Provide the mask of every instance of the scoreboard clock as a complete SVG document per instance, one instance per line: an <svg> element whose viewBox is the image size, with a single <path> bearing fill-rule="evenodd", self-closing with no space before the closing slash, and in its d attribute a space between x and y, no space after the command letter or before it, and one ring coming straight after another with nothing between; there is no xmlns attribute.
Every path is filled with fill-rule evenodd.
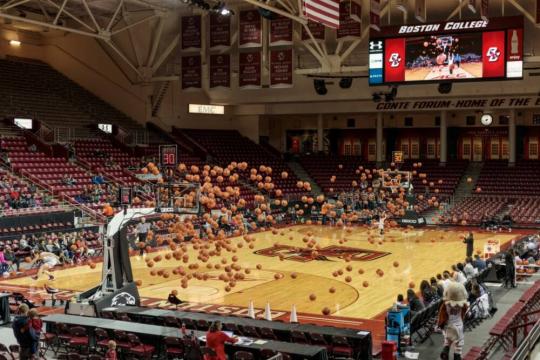
<svg viewBox="0 0 540 360"><path fill-rule="evenodd" d="M163 167L175 167L178 163L178 154L177 145L175 144L173 145L160 145L159 149L160 159L160 165Z"/></svg>

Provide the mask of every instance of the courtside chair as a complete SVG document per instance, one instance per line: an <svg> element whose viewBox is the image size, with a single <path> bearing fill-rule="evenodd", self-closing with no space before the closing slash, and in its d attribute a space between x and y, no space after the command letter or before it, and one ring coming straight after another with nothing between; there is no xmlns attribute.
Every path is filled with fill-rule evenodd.
<svg viewBox="0 0 540 360"><path fill-rule="evenodd" d="M127 335L130 345L129 353L133 354L139 359L151 359L155 351L155 347L152 345L142 343L138 336L131 333Z"/></svg>
<svg viewBox="0 0 540 360"><path fill-rule="evenodd" d="M243 351L236 351L234 355L234 360L254 360L254 356L251 352Z"/></svg>
<svg viewBox="0 0 540 360"><path fill-rule="evenodd" d="M164 339L165 345L165 352L168 360L169 359L182 359L184 355L184 345L182 341L178 338L172 337L167 337Z"/></svg>

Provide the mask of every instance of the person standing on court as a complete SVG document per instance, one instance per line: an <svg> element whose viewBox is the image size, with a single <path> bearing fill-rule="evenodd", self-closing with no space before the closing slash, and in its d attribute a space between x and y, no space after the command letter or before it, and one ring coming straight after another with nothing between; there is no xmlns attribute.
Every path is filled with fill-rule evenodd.
<svg viewBox="0 0 540 360"><path fill-rule="evenodd" d="M230 337L225 333L221 331L221 321L214 321L211 325L206 335L206 346L211 349L214 350L216 355L210 355L206 354L204 360L227 360L224 346L226 342L230 343L234 343L238 341L238 338Z"/></svg>
<svg viewBox="0 0 540 360"><path fill-rule="evenodd" d="M515 256L514 252L512 248L511 248L505 253L504 257L505 265L505 271L506 269L505 276L504 287L516 287L515 280L515 260L514 256Z"/></svg>
<svg viewBox="0 0 540 360"><path fill-rule="evenodd" d="M472 257L473 253L474 245L474 241L473 234L470 230L469 233L467 237L466 236L463 242L464 243L467 245L466 250L466 258L471 257Z"/></svg>
<svg viewBox="0 0 540 360"><path fill-rule="evenodd" d="M138 239L140 243L144 243L146 244L148 233L151 227L151 224L146 222L145 218L143 217L142 217L139 224L138 224L136 229L138 235ZM144 250L145 246L140 247L140 253L141 257L144 253Z"/></svg>

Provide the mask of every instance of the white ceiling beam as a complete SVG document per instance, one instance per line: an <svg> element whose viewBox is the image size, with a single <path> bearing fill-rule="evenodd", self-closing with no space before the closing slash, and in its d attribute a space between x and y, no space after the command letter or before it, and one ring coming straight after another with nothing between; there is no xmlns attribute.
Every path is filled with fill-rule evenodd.
<svg viewBox="0 0 540 360"><path fill-rule="evenodd" d="M54 19L53 24L55 25L57 24L60 17L68 1L69 0L64 0L57 13Z"/></svg>
<svg viewBox="0 0 540 360"><path fill-rule="evenodd" d="M452 19L455 16L459 14L461 14L461 10L468 5L468 1L460 1L458 5L448 16L446 20L448 21ZM460 17L461 19L461 16Z"/></svg>
<svg viewBox="0 0 540 360"><path fill-rule="evenodd" d="M94 31L94 29L89 25L67 10L65 9L63 9L63 13L64 13L72 19L76 21L78 23L82 25L91 31ZM47 2L51 5L55 7L59 10L60 8L60 6L51 0L47 0Z"/></svg>
<svg viewBox="0 0 540 360"><path fill-rule="evenodd" d="M87 0L82 0L83 5L87 13L95 27L96 32L100 32L101 30L101 26L97 23L96 19L88 5Z"/></svg>
<svg viewBox="0 0 540 360"><path fill-rule="evenodd" d="M120 0L116 8L114 13L109 22L106 28L106 32L110 32L115 20L117 17L119 13L122 8L124 0Z"/></svg>
<svg viewBox="0 0 540 360"><path fill-rule="evenodd" d="M19 0L21 1L13 2L9 2L0 8L1 11L5 11L9 9L13 8L26 3L30 1L31 0Z"/></svg>
<svg viewBox="0 0 540 360"><path fill-rule="evenodd" d="M511 4L519 11L532 23L536 26L536 17L528 11L520 4L517 1L513 0L509 0L507 1Z"/></svg>
<svg viewBox="0 0 540 360"><path fill-rule="evenodd" d="M152 73L154 74L159 68L166 59L179 43L180 41L180 34L177 34L158 58L152 66Z"/></svg>
<svg viewBox="0 0 540 360"><path fill-rule="evenodd" d="M159 18L157 27L156 32L153 39L151 49L146 64L147 66L151 66L151 65L154 61L161 38L164 25L164 20L163 16L160 16Z"/></svg>
<svg viewBox="0 0 540 360"><path fill-rule="evenodd" d="M115 35L119 33L129 29L136 26L153 19L158 16L156 15L158 14L153 14L149 16L148 16L133 23L127 25L119 29L112 31L111 35Z"/></svg>
<svg viewBox="0 0 540 360"><path fill-rule="evenodd" d="M3 18L24 23L46 27L51 29L73 33L92 37L100 39L106 40L108 39L106 36L92 32L89 32L64 26L54 25L54 24L22 17L6 14L0 12L0 18Z"/></svg>
<svg viewBox="0 0 540 360"><path fill-rule="evenodd" d="M116 47L116 46L113 42L109 40L110 41L105 41L111 48L137 75L141 78L143 77L139 70L127 57L120 49Z"/></svg>

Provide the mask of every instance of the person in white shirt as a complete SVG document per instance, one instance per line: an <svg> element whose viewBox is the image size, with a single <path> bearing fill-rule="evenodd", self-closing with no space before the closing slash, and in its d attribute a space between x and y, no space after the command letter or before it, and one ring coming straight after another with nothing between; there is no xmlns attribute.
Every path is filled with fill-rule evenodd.
<svg viewBox="0 0 540 360"><path fill-rule="evenodd" d="M466 264L464 267L464 273L467 278L467 279L471 279L475 277L478 273L478 270L474 268L474 267L472 264L472 258L470 257L469 256L466 260Z"/></svg>

